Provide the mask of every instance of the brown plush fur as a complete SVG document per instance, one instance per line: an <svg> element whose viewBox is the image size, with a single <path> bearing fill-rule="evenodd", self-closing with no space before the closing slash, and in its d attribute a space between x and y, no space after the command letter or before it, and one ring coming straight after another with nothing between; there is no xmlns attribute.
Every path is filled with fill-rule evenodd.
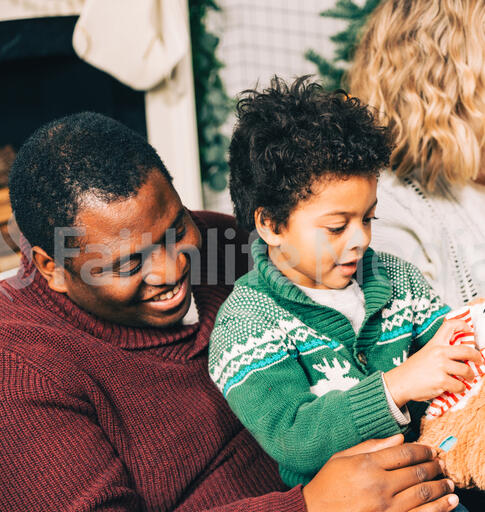
<svg viewBox="0 0 485 512"><path fill-rule="evenodd" d="M437 448L450 435L455 437L459 440L449 452L442 452L438 455L446 464L445 474L453 480L458 487L466 488L475 486L485 491L485 386L482 381L481 387L477 394L469 399L464 408L454 411L447 411L441 417L430 419L423 418L421 425L421 435L418 442Z"/></svg>

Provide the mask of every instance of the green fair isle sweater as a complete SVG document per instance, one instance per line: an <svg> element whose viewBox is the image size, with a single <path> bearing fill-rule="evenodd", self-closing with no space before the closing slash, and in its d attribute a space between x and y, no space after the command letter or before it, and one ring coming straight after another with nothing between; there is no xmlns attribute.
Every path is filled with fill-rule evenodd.
<svg viewBox="0 0 485 512"><path fill-rule="evenodd" d="M255 268L237 281L233 291L219 311L209 347L209 373L236 414L269 455L278 462L282 479L289 486L308 482L334 453L370 438L383 438L403 431L389 410L381 374L404 362L408 355L428 342L436 332L449 308L442 303L421 274L414 266L394 256L367 249L356 276L365 296L365 320L357 336L347 318L338 311L315 303L281 273L268 258L266 243L257 239L252 246Z"/></svg>

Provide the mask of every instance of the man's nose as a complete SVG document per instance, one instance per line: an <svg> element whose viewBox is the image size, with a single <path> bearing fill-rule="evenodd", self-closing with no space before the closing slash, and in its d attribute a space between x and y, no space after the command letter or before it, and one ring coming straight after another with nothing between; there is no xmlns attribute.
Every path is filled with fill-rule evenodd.
<svg viewBox="0 0 485 512"><path fill-rule="evenodd" d="M181 277L187 265L187 258L184 253L176 250L176 248L170 249L160 249L155 251L150 255L146 264L146 268L144 278L145 283L152 286L157 286L169 284L175 284Z"/></svg>

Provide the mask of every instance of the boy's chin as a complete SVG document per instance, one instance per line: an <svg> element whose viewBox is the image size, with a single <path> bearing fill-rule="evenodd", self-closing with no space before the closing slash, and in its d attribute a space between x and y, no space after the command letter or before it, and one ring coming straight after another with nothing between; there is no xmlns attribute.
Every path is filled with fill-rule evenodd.
<svg viewBox="0 0 485 512"><path fill-rule="evenodd" d="M346 276L339 275L335 276L332 280L332 284L331 288L334 289L343 289L347 287L351 282L353 277L353 273L352 275Z"/></svg>
<svg viewBox="0 0 485 512"><path fill-rule="evenodd" d="M351 278L347 279L346 278L345 282L338 283L340 284L336 286L335 287L334 289L345 289L351 282Z"/></svg>
<svg viewBox="0 0 485 512"><path fill-rule="evenodd" d="M346 288L351 282L353 276L346 278L341 277L332 279L325 280L320 283L315 283L315 288L327 289L331 289L335 290L342 289Z"/></svg>

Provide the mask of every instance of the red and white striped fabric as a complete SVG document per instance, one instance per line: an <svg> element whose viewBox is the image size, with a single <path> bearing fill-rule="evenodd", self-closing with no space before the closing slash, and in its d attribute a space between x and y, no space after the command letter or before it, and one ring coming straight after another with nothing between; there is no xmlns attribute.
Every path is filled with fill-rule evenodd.
<svg viewBox="0 0 485 512"><path fill-rule="evenodd" d="M458 377L454 377L465 384L466 388L464 392L456 394L448 392L445 392L441 395L433 400L426 411L426 417L429 418L439 417L465 397L468 396L485 375L485 348L481 352L484 359L484 364L477 366L475 363L467 361L466 363L472 370L475 376L474 381L470 383ZM464 320L469 326L471 330L464 332L459 332L454 335L450 341L450 345L464 344L476 347L473 322L470 307L464 307L451 312L446 316L446 320L457 319Z"/></svg>

